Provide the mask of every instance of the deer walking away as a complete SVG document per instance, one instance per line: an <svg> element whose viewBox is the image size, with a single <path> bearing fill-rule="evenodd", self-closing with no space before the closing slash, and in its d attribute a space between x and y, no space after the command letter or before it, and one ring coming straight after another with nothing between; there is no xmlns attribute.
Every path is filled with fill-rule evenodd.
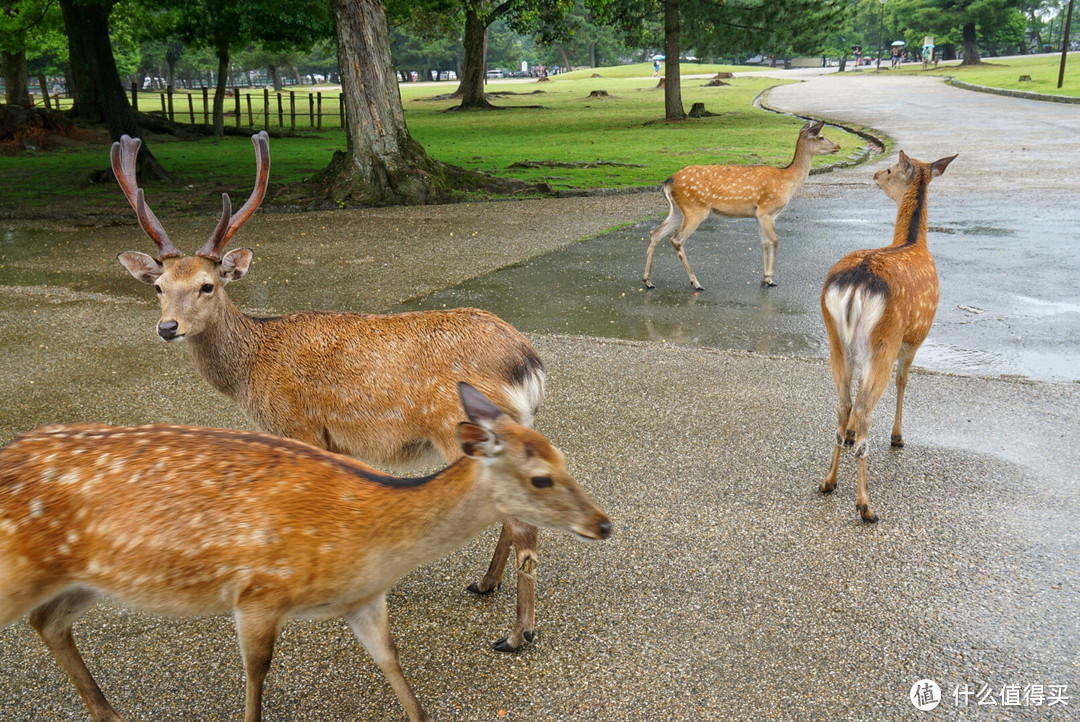
<svg viewBox="0 0 1080 722"><path fill-rule="evenodd" d="M154 286L162 309L156 332L166 341L184 340L197 370L212 387L231 398L258 429L352 456L385 470L411 472L456 460L462 454L456 436L457 423L463 419L455 385L461 380L474 386L519 423L530 426L543 398L545 375L538 353L521 333L491 313L471 308L396 314L304 312L262 319L246 315L229 300L224 286L245 276L254 256L250 247L223 252L226 244L256 209L266 192L270 162L268 137L265 131L251 137L256 150L256 184L248 200L234 217L228 195L224 195L220 222L196 256L186 257L175 246L137 188L134 163L140 140L125 137L112 148L113 170L141 225L159 250L159 258L130 250L117 258L136 279ZM483 595L499 587L512 542L516 556L518 607L514 628L493 646L499 651L515 651L534 636L537 529L512 518L506 520L488 571L469 590Z"/></svg>
<svg viewBox="0 0 1080 722"><path fill-rule="evenodd" d="M651 231L643 279L647 288L655 288L650 280L654 251L659 241L674 231L670 241L683 265L694 288L699 290L703 288L694 274L684 248L689 237L712 212L729 217L754 217L758 220L763 259L763 285L774 286L776 252L778 241L775 230L775 219L808 177L813 155L838 153L840 146L820 134L824 122L809 122L800 130L793 161L786 167L715 165L686 167L664 182L661 189L669 205L669 214L660 226Z"/></svg>
<svg viewBox="0 0 1080 722"><path fill-rule="evenodd" d="M874 522L879 518L870 505L867 474L868 434L872 410L885 390L895 363L897 403L892 436L893 447L903 447L901 420L904 394L911 362L931 328L940 295L935 264L927 246L927 199L930 180L941 175L956 156L943 158L929 164L910 158L901 150L897 163L873 176L879 187L899 205L892 244L878 249L857 251L842 258L828 273L821 295L821 309L829 340L830 366L839 397L836 441L831 466L819 489L830 494L836 487L840 454L845 444L853 443L858 468L856 505L863 521ZM856 367L861 367L857 395L852 405L851 386Z"/></svg>
<svg viewBox="0 0 1080 722"><path fill-rule="evenodd" d="M410 479L387 476L355 460L296 441L259 433L178 426L117 427L89 424L47 427L25 434L0 451L0 628L26 615L72 681L96 722L122 720L96 683L74 643L71 626L104 594L138 609L173 616L231 614L235 621L246 675L245 722L260 720L262 689L280 628L287 619L343 616L384 673L412 722L428 719L403 674L387 617L386 593L404 573L455 550L499 518L511 517L565 531L585 541L609 537L611 522L568 473L563 455L539 433L514 421L472 387L462 383L459 396L467 419L454 427L464 457L431 477Z"/></svg>

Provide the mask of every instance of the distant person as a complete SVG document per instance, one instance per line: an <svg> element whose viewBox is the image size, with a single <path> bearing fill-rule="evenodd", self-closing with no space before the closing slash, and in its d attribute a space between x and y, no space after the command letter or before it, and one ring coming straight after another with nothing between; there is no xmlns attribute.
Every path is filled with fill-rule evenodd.
<svg viewBox="0 0 1080 722"><path fill-rule="evenodd" d="M891 63L891 68L894 69L900 64L901 60L901 47L897 46L892 48Z"/></svg>
<svg viewBox="0 0 1080 722"><path fill-rule="evenodd" d="M660 74L661 63L659 59L654 59L653 68L654 72L653 73L653 78L658 78Z"/></svg>
<svg viewBox="0 0 1080 722"><path fill-rule="evenodd" d="M860 45L853 46L853 51L856 69L861 65L862 49Z"/></svg>

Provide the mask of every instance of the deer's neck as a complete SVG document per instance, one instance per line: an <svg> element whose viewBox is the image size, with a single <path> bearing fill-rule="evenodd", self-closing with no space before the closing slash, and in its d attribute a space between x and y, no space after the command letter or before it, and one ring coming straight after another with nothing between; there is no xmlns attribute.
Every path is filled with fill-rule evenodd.
<svg viewBox="0 0 1080 722"><path fill-rule="evenodd" d="M250 372L250 360L259 342L260 323L243 313L225 296L224 301L224 311L217 320L200 333L187 339L188 347L196 368L212 387L228 396L235 401L242 401L246 394Z"/></svg>
<svg viewBox="0 0 1080 722"><path fill-rule="evenodd" d="M789 165L781 169L781 171L785 178L786 183L794 189L802 185L808 177L813 157L804 139L800 137L797 143L793 159Z"/></svg>
<svg viewBox="0 0 1080 722"><path fill-rule="evenodd" d="M374 541L385 547L396 561L408 568L440 558L461 547L487 527L502 517L497 508L487 469L480 462L466 457L461 459L422 484L393 491L381 506L380 516L383 521Z"/></svg>
<svg viewBox="0 0 1080 722"><path fill-rule="evenodd" d="M894 232L893 246L918 246L925 247L927 230L927 201L928 179L926 171L921 168L916 168L917 177L906 190L899 206Z"/></svg>

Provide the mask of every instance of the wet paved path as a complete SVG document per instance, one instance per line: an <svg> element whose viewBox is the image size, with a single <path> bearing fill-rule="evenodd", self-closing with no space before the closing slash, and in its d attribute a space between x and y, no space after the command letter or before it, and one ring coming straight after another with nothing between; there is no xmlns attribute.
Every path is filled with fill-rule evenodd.
<svg viewBox="0 0 1080 722"><path fill-rule="evenodd" d="M406 674L436 720L786 720L1075 719L1080 689L1080 482L1080 384L913 372L905 409L905 449L888 450L891 393L882 400L871 434L871 495L882 521L872 526L858 522L854 506L854 463L844 458L838 491L824 499L815 490L829 460L835 400L827 365L800 319L817 285L795 279L827 266L845 238L887 228L888 216L864 169L815 177L785 216L781 239L815 216L824 242L781 241L780 288L765 296L756 284L760 258L753 226L730 235L731 222L706 223L689 249L708 291L695 299L742 315L711 314L691 327L678 311L692 302L676 263L666 268L654 296L637 292L644 247L638 227L595 246L575 244L558 267L485 292L487 273L565 246L595 230L663 210L644 199L507 203L304 215L257 214L237 241L259 246L256 265L229 293L255 313L307 308L386 309L413 295L471 283L466 302L493 307L511 291L551 316L533 337L549 369L548 397L536 424L566 452L575 475L610 512L616 529L611 541L586 547L550 533L541 537L536 644L515 658L487 651L514 614L512 593L476 599L463 592L486 565L495 529L458 553L407 576L389 596L390 615ZM184 348L155 340L153 295L116 265L115 252L147 245L136 228L4 229L0 272L0 430L4 438L47 421L176 422L246 428L245 421L194 374ZM131 720L238 720L243 676L230 619L163 620L102 603L75 630L106 693ZM340 622L287 623L267 683L265 720L401 720L401 709L380 674ZM0 720L85 720L82 703L27 624L0 630ZM1010 198L1010 183L1039 182L1024 193L1050 193L1030 211L1068 213L1070 196L1031 176L1030 164L1001 163L989 197L959 161L935 186L931 222L963 233L934 232L942 251ZM1011 687L1066 685L1070 705L957 709L954 688L996 693ZM960 151L982 168L978 127L925 145L887 111L879 124L920 158ZM700 346L595 338L631 314L658 339L699 337ZM933 715L915 714L907 693L924 676L937 680L947 698ZM751 352L722 350L700 340L719 328L745 325ZM868 209L858 233L826 223L849 199ZM821 103L843 86L807 84L775 103ZM890 86L856 78L844 106L854 107ZM579 308L558 306L578 279L598 279ZM1043 299L1075 289L1074 280L1052 277L1028 296ZM164 220L173 239L200 238L197 221ZM992 96L999 116L1035 111L1024 102ZM1023 226L1006 225L1012 232L979 243L1025 238ZM586 328L559 325L575 316L595 316ZM776 321L764 321L754 308L772 303ZM994 301L992 278L980 290Z"/></svg>

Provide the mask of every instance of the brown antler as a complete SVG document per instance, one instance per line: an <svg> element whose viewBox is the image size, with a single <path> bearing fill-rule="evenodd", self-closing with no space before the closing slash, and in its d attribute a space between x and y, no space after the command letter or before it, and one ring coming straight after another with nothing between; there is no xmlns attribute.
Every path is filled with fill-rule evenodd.
<svg viewBox="0 0 1080 722"><path fill-rule="evenodd" d="M141 141L123 134L119 142L114 142L111 148L111 161L113 173L130 204L136 212L142 228L159 249L159 259L174 258L184 255L172 243L156 216L145 203L142 189L137 187L136 172L136 160Z"/></svg>
<svg viewBox="0 0 1080 722"><path fill-rule="evenodd" d="M228 194L223 194L223 208L220 220L211 236L196 255L216 261L221 260L221 252L229 240L258 208L265 194L268 182L270 161L269 150L269 137L265 130L251 136L256 150L256 161L257 169L255 186L249 198L235 216L231 216L231 201Z"/></svg>

